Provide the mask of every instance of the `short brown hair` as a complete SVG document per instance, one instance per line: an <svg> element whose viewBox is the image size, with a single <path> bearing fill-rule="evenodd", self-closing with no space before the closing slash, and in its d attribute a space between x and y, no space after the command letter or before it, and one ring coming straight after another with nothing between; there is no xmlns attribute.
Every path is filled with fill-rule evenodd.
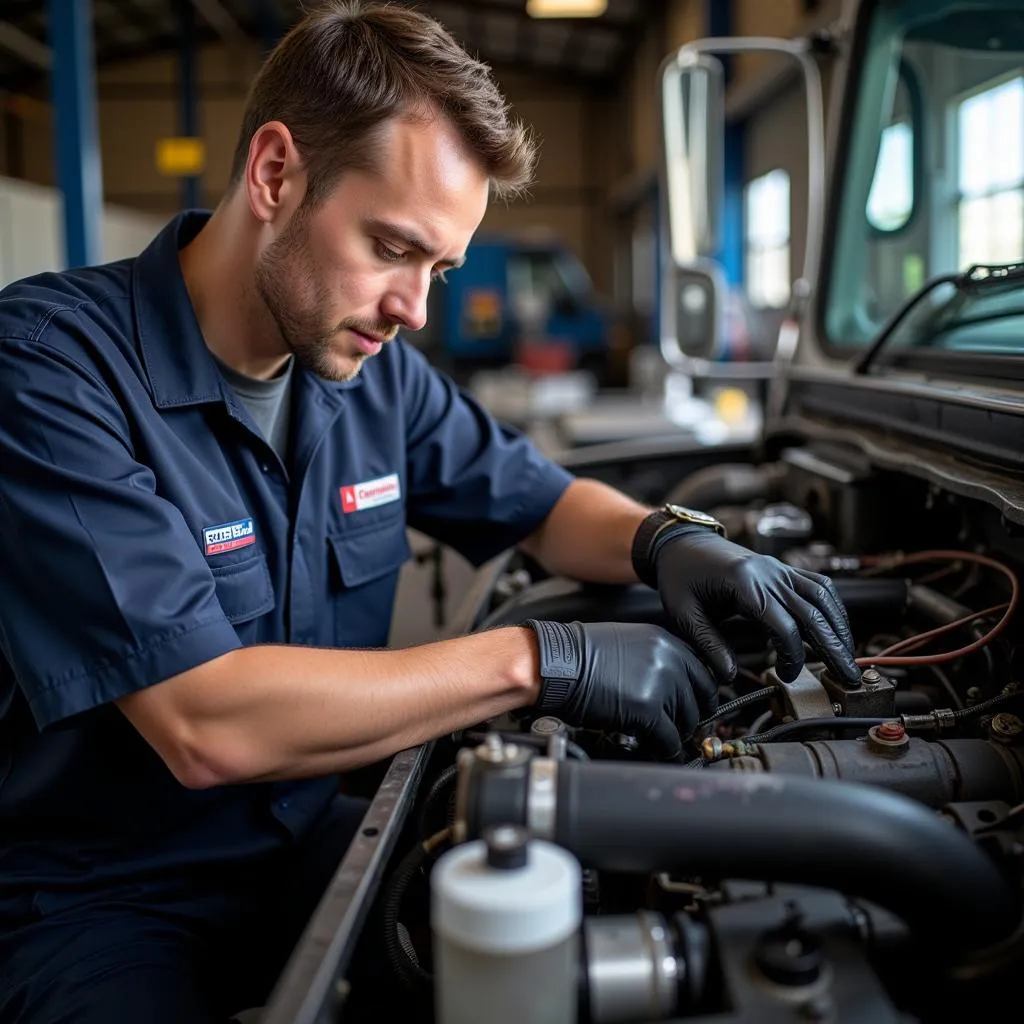
<svg viewBox="0 0 1024 1024"><path fill-rule="evenodd" d="M373 169L382 125L395 115L416 116L436 110L449 120L487 171L494 194L505 198L522 192L531 182L538 148L528 129L511 114L486 65L472 58L439 23L417 11L396 4L364 3L359 0L330 0L311 9L272 51L251 86L232 164L230 183L232 187L242 178L251 139L263 124L278 119L290 130L308 173L307 203L321 202L346 169Z"/></svg>

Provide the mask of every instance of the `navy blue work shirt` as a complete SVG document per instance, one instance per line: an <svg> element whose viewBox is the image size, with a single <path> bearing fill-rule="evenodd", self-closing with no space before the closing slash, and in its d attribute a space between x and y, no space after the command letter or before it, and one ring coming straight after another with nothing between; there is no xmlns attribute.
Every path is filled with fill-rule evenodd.
<svg viewBox="0 0 1024 1024"><path fill-rule="evenodd" d="M78 891L268 852L302 830L337 790L338 777L187 790L111 702L246 644L279 643L336 647L386 646L399 568L410 557L407 523L454 547L477 565L525 537L539 525L572 479L517 433L500 425L404 342L391 342L349 383L328 382L295 367L291 458L283 465L219 372L203 340L180 271L177 251L197 234L207 215L193 212L176 217L137 259L21 280L0 293L0 911L17 915L59 905Z"/></svg>

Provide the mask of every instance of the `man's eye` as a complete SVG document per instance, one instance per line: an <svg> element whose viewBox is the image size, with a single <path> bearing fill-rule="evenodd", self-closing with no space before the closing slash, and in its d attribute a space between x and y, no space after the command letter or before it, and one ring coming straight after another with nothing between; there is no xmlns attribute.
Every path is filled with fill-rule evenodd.
<svg viewBox="0 0 1024 1024"><path fill-rule="evenodd" d="M403 257L403 252L395 250L379 241L377 243L378 256L387 262L397 262Z"/></svg>
<svg viewBox="0 0 1024 1024"><path fill-rule="evenodd" d="M431 280L436 282L447 283L446 271L440 270L442 271L434 271L431 276Z"/></svg>

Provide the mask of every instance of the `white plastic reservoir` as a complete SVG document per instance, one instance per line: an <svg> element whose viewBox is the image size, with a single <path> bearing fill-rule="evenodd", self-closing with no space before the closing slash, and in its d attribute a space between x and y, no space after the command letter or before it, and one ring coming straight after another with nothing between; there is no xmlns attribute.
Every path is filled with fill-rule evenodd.
<svg viewBox="0 0 1024 1024"><path fill-rule="evenodd" d="M467 843L444 853L431 873L431 921L434 938L436 1024L554 1024L575 1024L577 1017L579 958L579 928L582 918L581 869L576 859L561 847L529 837L527 831L510 825L490 829L485 839Z"/></svg>

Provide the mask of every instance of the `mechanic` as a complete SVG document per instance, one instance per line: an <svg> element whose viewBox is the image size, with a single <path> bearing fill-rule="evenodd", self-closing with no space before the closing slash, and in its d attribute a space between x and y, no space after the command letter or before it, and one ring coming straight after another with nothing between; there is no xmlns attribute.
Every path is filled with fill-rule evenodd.
<svg viewBox="0 0 1024 1024"><path fill-rule="evenodd" d="M435 371L395 332L422 328L430 281L460 264L490 197L519 193L531 178L537 144L510 114L486 67L469 58L438 24L406 7L333 2L309 12L268 58L250 92L227 193L214 212L178 215L137 259L26 279L0 292L0 1022L213 1022L264 1000L359 823L366 804L342 794L339 775L511 709L536 708L577 724L637 734L670 759L737 667L714 622L736 612L761 620L775 636L782 673L792 677L804 662L804 640L841 676L857 679L846 616L830 582L733 545L699 512L647 509L599 482L571 478ZM585 580L656 585L684 640L647 624L533 622L404 650L384 650L399 567L408 558L407 523L452 546L477 564L516 543L552 573Z"/></svg>

